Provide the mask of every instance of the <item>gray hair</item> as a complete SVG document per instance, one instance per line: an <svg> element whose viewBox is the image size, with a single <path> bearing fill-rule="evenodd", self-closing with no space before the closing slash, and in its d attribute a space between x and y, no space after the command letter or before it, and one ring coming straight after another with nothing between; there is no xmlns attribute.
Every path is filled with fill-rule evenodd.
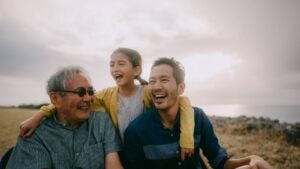
<svg viewBox="0 0 300 169"><path fill-rule="evenodd" d="M78 66L68 66L60 69L48 79L47 84L47 93L52 92L64 91L65 90L69 80L72 76L77 75L79 74L83 76L90 82L91 82L91 80L88 74L82 67ZM65 93L61 92L59 93L62 95Z"/></svg>

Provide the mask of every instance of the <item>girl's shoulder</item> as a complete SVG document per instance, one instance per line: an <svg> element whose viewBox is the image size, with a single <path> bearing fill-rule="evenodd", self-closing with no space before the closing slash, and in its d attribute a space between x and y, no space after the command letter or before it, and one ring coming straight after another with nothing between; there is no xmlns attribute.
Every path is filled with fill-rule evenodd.
<svg viewBox="0 0 300 169"><path fill-rule="evenodd" d="M108 94L113 92L118 91L118 87L116 86L112 87L109 87L102 89L96 92L100 94L102 93L103 94Z"/></svg>

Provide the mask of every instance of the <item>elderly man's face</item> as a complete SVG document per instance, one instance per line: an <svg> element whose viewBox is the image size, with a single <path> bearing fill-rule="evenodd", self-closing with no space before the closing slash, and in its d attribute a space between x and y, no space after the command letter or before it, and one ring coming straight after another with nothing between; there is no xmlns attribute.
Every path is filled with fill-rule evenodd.
<svg viewBox="0 0 300 169"><path fill-rule="evenodd" d="M149 87L154 105L159 110L163 111L167 111L171 108L175 106L178 106L178 96L183 93L184 89L184 83L177 84L175 79L173 75L173 68L168 65L163 64L153 67L150 74L149 83Z"/></svg>
<svg viewBox="0 0 300 169"><path fill-rule="evenodd" d="M67 122L76 123L88 119L90 115L91 109L92 96L91 96L86 93L84 96L80 97L78 94L70 92L65 92L65 96L60 96L59 106L58 104L57 108L60 114ZM83 76L79 74L71 77L66 85L66 90L72 91L76 91L78 88L82 87L86 89L90 88L92 86L91 85L87 79Z"/></svg>

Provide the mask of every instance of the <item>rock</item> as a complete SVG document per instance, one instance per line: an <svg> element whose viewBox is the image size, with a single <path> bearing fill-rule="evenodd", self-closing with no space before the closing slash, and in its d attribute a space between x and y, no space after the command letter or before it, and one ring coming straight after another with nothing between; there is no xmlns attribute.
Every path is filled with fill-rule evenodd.
<svg viewBox="0 0 300 169"><path fill-rule="evenodd" d="M281 136L286 139L286 142L293 145L300 146L300 123L293 124L285 123L280 123L278 119L273 120L269 118L259 117L260 118L252 117L241 116L239 117L229 117L211 116L210 119L213 125L218 128L221 129L226 129L227 132L232 132L236 134L258 133L259 131L264 130L264 132L265 136L274 138L278 138Z"/></svg>
<svg viewBox="0 0 300 169"><path fill-rule="evenodd" d="M283 131L285 135L286 141L290 144L298 146L300 145L300 123L296 123L295 125L290 125L286 127Z"/></svg>

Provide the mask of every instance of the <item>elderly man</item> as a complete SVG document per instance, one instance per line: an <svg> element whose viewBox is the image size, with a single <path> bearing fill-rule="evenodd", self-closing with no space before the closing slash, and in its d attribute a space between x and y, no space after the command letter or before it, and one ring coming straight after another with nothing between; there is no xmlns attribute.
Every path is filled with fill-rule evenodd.
<svg viewBox="0 0 300 169"><path fill-rule="evenodd" d="M124 152L126 159L125 168L132 169L198 169L205 168L201 162L199 152L201 147L204 154L213 168L222 169L248 168L263 169L269 169L273 168L268 163L258 156L250 156L238 159L230 159L224 149L220 147L218 140L214 133L213 128L207 117L202 110L198 108L194 108L195 124L194 132L195 148L193 155L181 162L179 149L180 119L178 96L183 93L185 88L184 79L185 74L183 69L175 59L163 58L156 60L152 67L149 82L149 89L155 106L146 111L131 123L125 132L125 136L124 140L125 146Z"/></svg>
<svg viewBox="0 0 300 169"><path fill-rule="evenodd" d="M114 127L110 119L106 113L98 112L92 112L91 109L92 96L94 95L94 90L90 82L90 79L87 74L81 67L71 66L60 70L50 77L47 85L47 89L51 102L56 107L56 111L51 118L45 119L40 125L34 134L28 139L19 138L8 163L7 168L12 169L20 168L37 169L45 168L60 169L82 168L83 169L120 169L122 168L117 151L121 149L120 143Z"/></svg>

